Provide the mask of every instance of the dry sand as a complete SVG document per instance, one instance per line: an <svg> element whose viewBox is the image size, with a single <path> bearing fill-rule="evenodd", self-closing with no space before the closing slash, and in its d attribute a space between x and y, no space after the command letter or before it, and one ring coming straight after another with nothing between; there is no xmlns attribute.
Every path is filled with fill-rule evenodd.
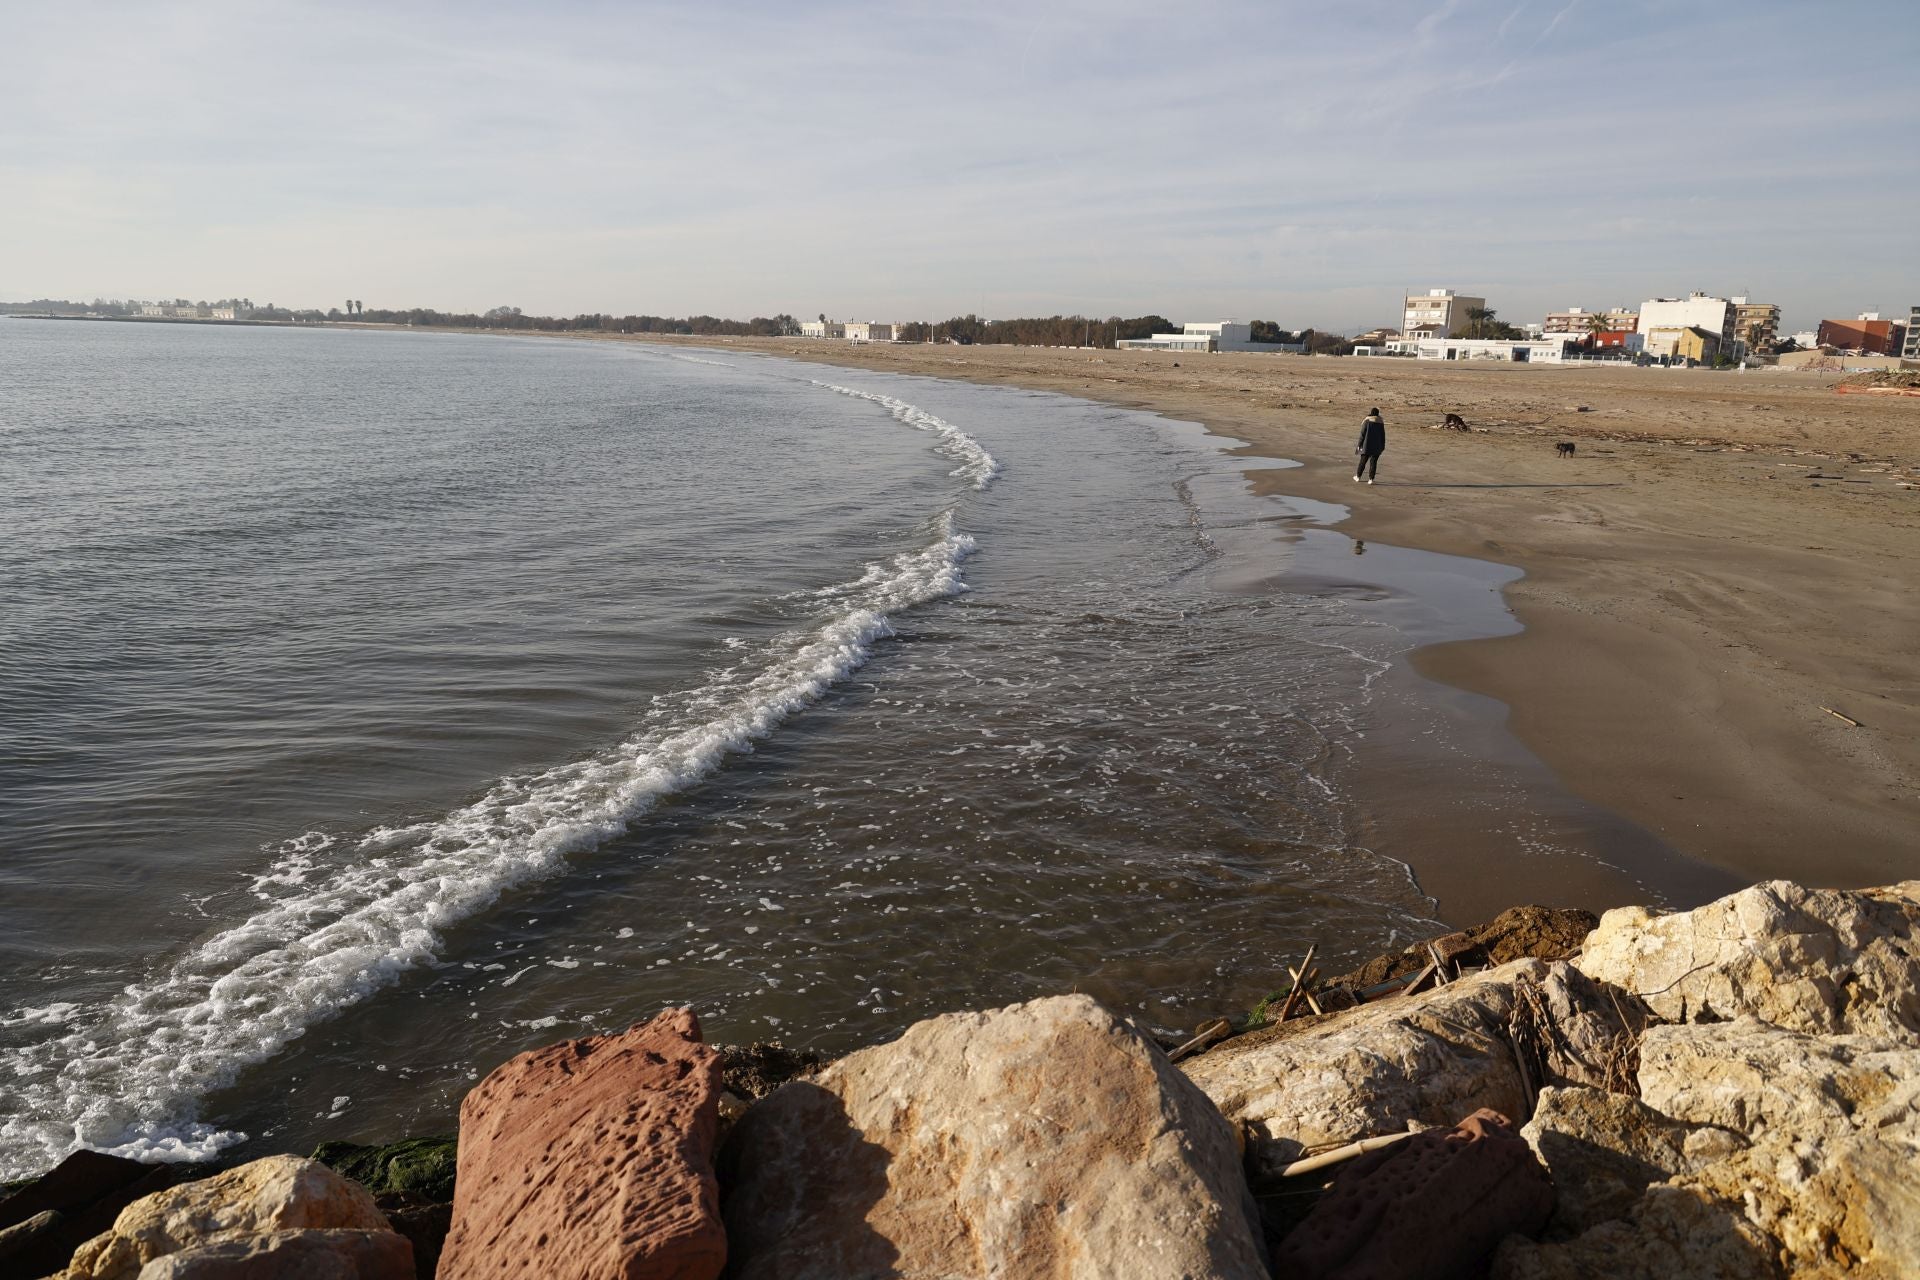
<svg viewBox="0 0 1920 1280"><path fill-rule="evenodd" d="M1506 594L1526 630L1514 637L1431 646L1414 656L1422 674L1506 703L1512 729L1576 795L1634 820L1682 851L1747 880L1783 876L1829 886L1873 885L1920 875L1920 495L1920 479L1920 399L1835 394L1833 375L1640 369L1618 366L1465 366L1387 359L880 345L702 338L699 342L842 365L1057 391L1188 419L1248 443L1248 453L1301 460L1303 468L1251 473L1257 488L1352 505L1342 531L1359 538L1501 561L1526 571ZM1352 484L1352 450L1361 417L1374 405L1384 410L1390 438L1377 487ZM1475 426L1470 434L1430 429L1450 410ZM1555 442L1575 442L1576 458L1558 458Z"/></svg>

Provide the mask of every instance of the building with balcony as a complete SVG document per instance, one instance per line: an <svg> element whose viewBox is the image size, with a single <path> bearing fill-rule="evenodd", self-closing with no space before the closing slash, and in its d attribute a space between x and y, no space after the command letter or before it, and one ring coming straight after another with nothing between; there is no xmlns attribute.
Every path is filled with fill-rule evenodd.
<svg viewBox="0 0 1920 1280"><path fill-rule="evenodd" d="M1408 339L1425 338L1453 338L1463 335L1470 323L1469 312L1486 308L1486 298L1457 295L1452 289L1431 289L1424 295L1405 295L1402 332Z"/></svg>
<svg viewBox="0 0 1920 1280"><path fill-rule="evenodd" d="M1778 338L1778 327L1781 313L1778 305L1755 303L1744 297L1736 297L1731 300L1734 309L1733 332L1750 350L1759 353L1769 352Z"/></svg>
<svg viewBox="0 0 1920 1280"><path fill-rule="evenodd" d="M1906 334L1901 353L1904 360L1920 360L1920 305L1911 306Z"/></svg>

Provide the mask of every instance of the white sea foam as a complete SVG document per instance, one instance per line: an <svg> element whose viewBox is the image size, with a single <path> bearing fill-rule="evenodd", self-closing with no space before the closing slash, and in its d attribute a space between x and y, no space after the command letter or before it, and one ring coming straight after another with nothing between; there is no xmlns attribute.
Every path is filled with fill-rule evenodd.
<svg viewBox="0 0 1920 1280"><path fill-rule="evenodd" d="M824 619L768 643L759 653L656 708L635 736L609 751L542 772L501 779L474 803L428 823L371 831L341 865L320 862L324 841L302 836L253 888L266 904L253 915L198 945L165 970L97 1006L21 1009L0 1025L45 1025L62 1033L0 1052L0 1178L31 1174L80 1145L151 1160L204 1159L246 1137L199 1121L199 1099L233 1081L242 1069L269 1059L315 1024L435 959L444 929L486 908L511 889L559 872L568 859L624 832L659 799L709 774L731 753L746 750L867 660L873 642L891 634L888 615L965 590L960 568L974 543L942 514L931 545L870 565L856 581L827 594ZM888 405L903 422L944 433L943 451L963 459L978 488L992 477L993 460L962 432L890 397L868 397Z"/></svg>
<svg viewBox="0 0 1920 1280"><path fill-rule="evenodd" d="M955 425L917 406L894 397L813 379L813 384L840 394L877 403L888 409L895 419L917 429L937 434L940 438L936 451L959 464L951 475L968 480L974 490L985 490L999 472L1000 465L979 442Z"/></svg>

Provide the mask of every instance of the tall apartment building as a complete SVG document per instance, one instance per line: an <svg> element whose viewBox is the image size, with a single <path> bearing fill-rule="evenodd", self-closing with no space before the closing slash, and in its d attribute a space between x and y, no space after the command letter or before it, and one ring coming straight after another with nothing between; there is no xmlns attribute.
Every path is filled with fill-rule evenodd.
<svg viewBox="0 0 1920 1280"><path fill-rule="evenodd" d="M1901 354L1904 360L1920 360L1920 305L1914 305L1911 309L1906 335Z"/></svg>
<svg viewBox="0 0 1920 1280"><path fill-rule="evenodd" d="M1766 352L1777 339L1780 316L1780 309L1777 305L1754 303L1743 297L1734 297L1732 301L1734 312L1733 333L1745 343L1751 351Z"/></svg>
<svg viewBox="0 0 1920 1280"><path fill-rule="evenodd" d="M1408 339L1427 337L1449 338L1463 336L1470 322L1468 312L1486 307L1486 298L1458 295L1449 289L1431 289L1424 295L1409 295L1405 296L1403 332Z"/></svg>

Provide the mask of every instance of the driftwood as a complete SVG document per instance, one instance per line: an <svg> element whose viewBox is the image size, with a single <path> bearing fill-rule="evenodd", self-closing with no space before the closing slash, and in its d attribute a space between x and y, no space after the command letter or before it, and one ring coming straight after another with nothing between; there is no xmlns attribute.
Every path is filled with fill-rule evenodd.
<svg viewBox="0 0 1920 1280"><path fill-rule="evenodd" d="M1861 727L1862 722L1854 719L1830 707L1820 706L1821 710L1843 721L1853 727Z"/></svg>
<svg viewBox="0 0 1920 1280"><path fill-rule="evenodd" d="M1279 1170L1279 1177L1289 1177L1316 1171L1357 1157L1363 1154L1390 1146L1413 1136L1411 1131L1362 1139L1322 1153L1293 1162Z"/></svg>
<svg viewBox="0 0 1920 1280"><path fill-rule="evenodd" d="M1219 1019L1200 1028L1195 1036L1169 1053L1169 1061L1176 1063L1207 1048L1232 1034L1232 1025L1227 1019Z"/></svg>

